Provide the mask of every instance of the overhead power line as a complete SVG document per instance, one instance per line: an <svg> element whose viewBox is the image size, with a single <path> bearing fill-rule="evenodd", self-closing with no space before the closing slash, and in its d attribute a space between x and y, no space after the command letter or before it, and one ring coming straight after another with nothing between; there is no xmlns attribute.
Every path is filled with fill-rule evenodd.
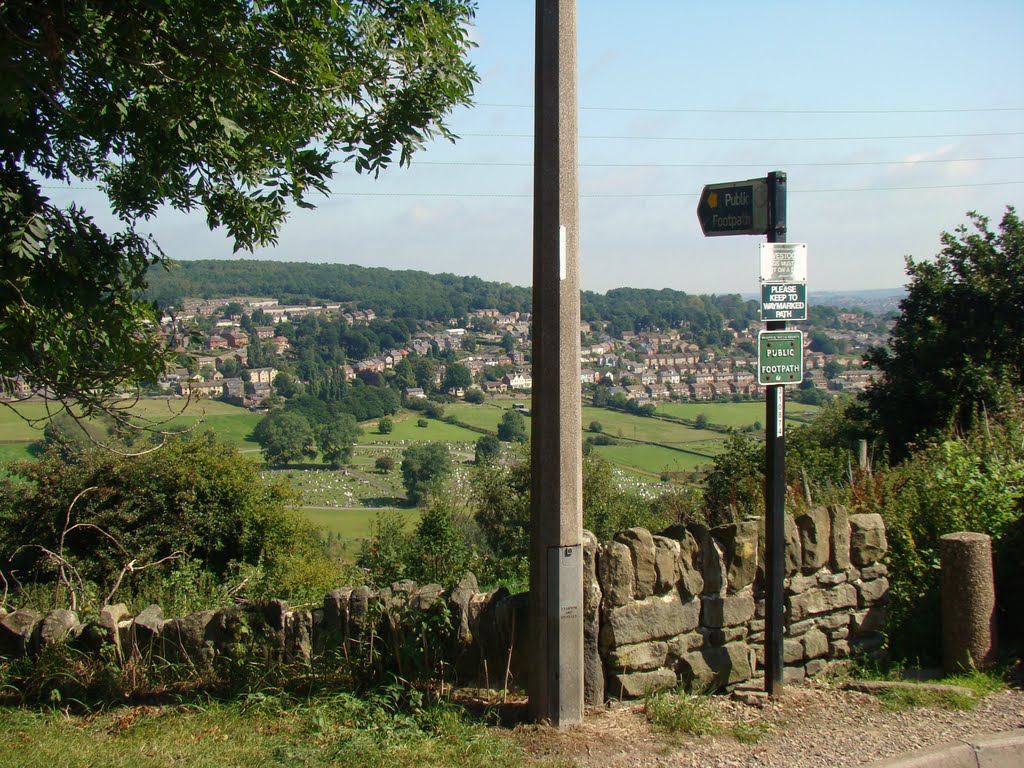
<svg viewBox="0 0 1024 768"><path fill-rule="evenodd" d="M593 135L580 135L581 140L654 141L707 142L806 142L929 139L997 137L1022 136L1024 132L981 132L976 133L927 134L876 136L853 136L771 137L762 136L752 137L666 136ZM458 134L462 137L493 138L510 138L533 139L534 133L467 133Z"/></svg>
<svg viewBox="0 0 1024 768"><path fill-rule="evenodd" d="M658 107L602 106L581 106L579 110L594 111L656 113L707 114L749 114L850 115L909 114L957 114L1015 112L1024 111L1024 107L925 108L899 109L816 109L796 108L792 109L764 108L680 108ZM480 102L473 105L477 107L531 109L535 106L531 104L509 104Z"/></svg>
<svg viewBox="0 0 1024 768"><path fill-rule="evenodd" d="M750 168L777 167L781 168L796 167L838 167L943 164L963 162L978 162L1024 160L1024 156L992 157L875 161L800 162L742 163L592 163L585 162L580 163L580 167L600 168ZM533 167L533 162L441 161L418 160L414 165L482 167Z"/></svg>

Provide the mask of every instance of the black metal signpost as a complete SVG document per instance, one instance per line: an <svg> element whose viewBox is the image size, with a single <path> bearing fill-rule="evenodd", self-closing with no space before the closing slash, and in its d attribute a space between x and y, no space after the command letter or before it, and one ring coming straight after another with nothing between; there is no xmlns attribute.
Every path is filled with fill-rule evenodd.
<svg viewBox="0 0 1024 768"><path fill-rule="evenodd" d="M767 552L765 596L766 604L765 651L765 690L774 698L782 693L783 677L784 593L785 560L784 513L785 487L784 440L785 409L784 384L767 386L766 419L766 547ZM768 176L768 224L767 239L768 243L785 242L787 238L786 193L786 173L772 171ZM786 320L766 322L766 331L786 330Z"/></svg>
<svg viewBox="0 0 1024 768"><path fill-rule="evenodd" d="M784 599L785 554L784 517L785 484L784 479L784 430L785 416L784 383L767 385L766 422L766 508L765 532L767 556L766 566L765 689L772 697L782 694L783 672ZM767 243L785 243L787 234L786 201L786 173L775 170L764 178L708 185L703 188L696 212L705 236L740 235L767 235ZM767 290L770 306L765 314L767 332L786 331L786 320L769 318L806 319L806 287L781 285ZM800 317L796 305L803 303L804 317ZM802 347L797 340L795 355L802 355Z"/></svg>

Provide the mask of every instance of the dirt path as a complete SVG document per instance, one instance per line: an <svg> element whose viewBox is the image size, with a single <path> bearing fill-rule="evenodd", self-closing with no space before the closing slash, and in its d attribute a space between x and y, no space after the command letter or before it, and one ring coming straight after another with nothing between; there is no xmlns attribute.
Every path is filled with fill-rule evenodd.
<svg viewBox="0 0 1024 768"><path fill-rule="evenodd" d="M653 766L664 768L845 768L948 742L960 738L1024 727L1024 691L1016 689L988 696L970 712L922 708L895 712L883 710L875 696L842 690L820 683L788 690L784 700L750 705L723 696L711 697L721 723L756 722L767 726L768 732L755 743L741 743L727 733L706 737L677 736L654 732L647 723L642 703L626 703L590 710L582 726L564 731L535 726L520 726L514 731L533 755L569 758L583 768L635 768Z"/></svg>

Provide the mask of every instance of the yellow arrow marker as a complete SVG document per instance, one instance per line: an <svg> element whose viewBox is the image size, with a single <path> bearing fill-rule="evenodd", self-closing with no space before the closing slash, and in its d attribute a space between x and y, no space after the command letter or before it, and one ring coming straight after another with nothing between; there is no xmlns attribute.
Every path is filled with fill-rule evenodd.
<svg viewBox="0 0 1024 768"><path fill-rule="evenodd" d="M716 208L718 201L718 195L716 191L713 191L709 193L707 200L708 206L711 208Z"/></svg>

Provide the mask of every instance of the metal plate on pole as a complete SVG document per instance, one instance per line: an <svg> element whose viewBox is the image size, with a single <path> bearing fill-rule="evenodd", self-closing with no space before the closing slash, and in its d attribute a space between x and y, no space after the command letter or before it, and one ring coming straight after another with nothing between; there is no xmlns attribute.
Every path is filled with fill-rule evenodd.
<svg viewBox="0 0 1024 768"><path fill-rule="evenodd" d="M765 282L807 282L807 245L803 243L787 243L769 242L760 244L760 281Z"/></svg>
<svg viewBox="0 0 1024 768"><path fill-rule="evenodd" d="M799 331L778 330L780 331L761 331L758 335L758 384L763 385L798 384L803 380L803 333Z"/></svg>
<svg viewBox="0 0 1024 768"><path fill-rule="evenodd" d="M697 214L704 236L743 235L765 235L768 228L768 185L766 178L704 185L697 208Z"/></svg>
<svg viewBox="0 0 1024 768"><path fill-rule="evenodd" d="M807 320L806 283L791 283L763 282L761 286L761 317L762 321L791 320Z"/></svg>

